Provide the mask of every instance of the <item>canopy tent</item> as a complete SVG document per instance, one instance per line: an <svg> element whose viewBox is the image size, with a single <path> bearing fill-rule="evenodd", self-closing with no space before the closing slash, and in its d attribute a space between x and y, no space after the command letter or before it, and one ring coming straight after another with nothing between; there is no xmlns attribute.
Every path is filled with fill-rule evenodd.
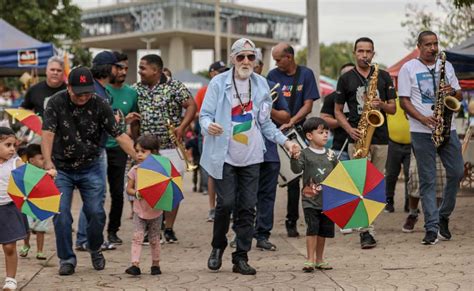
<svg viewBox="0 0 474 291"><path fill-rule="evenodd" d="M49 58L54 55L54 46L50 43L44 43L37 40L17 29L2 19L0 19L0 31L2 32L0 35L0 75L21 75L25 70L34 69L44 69L46 66Z"/></svg>
<svg viewBox="0 0 474 291"><path fill-rule="evenodd" d="M183 70L173 74L173 79L175 79L181 81L189 90L192 94L192 96L195 96L198 90L209 83L208 79L196 74L192 73L192 71L188 70Z"/></svg>
<svg viewBox="0 0 474 291"><path fill-rule="evenodd" d="M447 59L449 61L453 64L454 68L459 79L466 80L470 79L474 79L474 35L471 35L470 37L460 44L446 51Z"/></svg>

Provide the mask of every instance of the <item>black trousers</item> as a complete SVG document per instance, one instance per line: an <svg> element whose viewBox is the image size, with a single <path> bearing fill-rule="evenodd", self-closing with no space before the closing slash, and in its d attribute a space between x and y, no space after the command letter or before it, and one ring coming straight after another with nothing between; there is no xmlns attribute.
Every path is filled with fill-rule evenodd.
<svg viewBox="0 0 474 291"><path fill-rule="evenodd" d="M389 140L388 151L386 166L386 194L387 198L393 198L395 194L395 189L398 178L402 166L403 164L403 168L405 180L405 198L408 198L408 192L407 185L408 181L410 164L411 148L411 144L400 144Z"/></svg>
<svg viewBox="0 0 474 291"><path fill-rule="evenodd" d="M225 249L227 245L227 240L226 235L229 229L230 219L230 215L233 210L234 215L233 222L233 229L236 234L236 249L232 254L232 261L234 264L241 260L248 261L248 251L250 251L254 232L255 209L257 201L257 196L260 166L260 164L257 164L244 167L235 167L226 163L225 162L224 166L222 179L215 179L217 199L215 217L213 231L212 248Z"/></svg>
<svg viewBox="0 0 474 291"><path fill-rule="evenodd" d="M300 190L300 178L298 178L287 184L288 197L287 200L287 214L286 218L288 221L295 222L299 219L299 212Z"/></svg>
<svg viewBox="0 0 474 291"><path fill-rule="evenodd" d="M107 232L118 232L121 225L121 220L124 202L124 180L127 158L127 154L118 146L116 147L106 149L107 155L107 176L110 190L111 200L110 212L109 212Z"/></svg>

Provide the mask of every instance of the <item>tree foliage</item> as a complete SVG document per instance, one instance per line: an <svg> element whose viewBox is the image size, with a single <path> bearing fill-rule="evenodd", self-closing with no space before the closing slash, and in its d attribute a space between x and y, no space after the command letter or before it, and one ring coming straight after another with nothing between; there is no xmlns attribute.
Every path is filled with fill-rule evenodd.
<svg viewBox="0 0 474 291"><path fill-rule="evenodd" d="M333 43L328 45L324 44L320 44L320 70L321 74L326 76L332 78L336 79L339 74L340 68L344 63L352 62L352 58L353 44L349 42L339 42L337 43ZM306 65L307 57L307 47L297 52L295 59L297 63L302 65Z"/></svg>
<svg viewBox="0 0 474 291"><path fill-rule="evenodd" d="M419 6L415 4L407 4L406 9L405 20L401 22L402 27L406 27L410 35L405 42L405 46L409 49L413 49L416 45L418 34L424 30L431 30L438 34L440 45L444 48L448 48L458 44L474 33L474 11L472 7L473 0L450 0L444 3L441 1L436 1L438 11L442 11L445 16L438 16L432 11L427 10L425 6Z"/></svg>
<svg viewBox="0 0 474 291"><path fill-rule="evenodd" d="M71 0L43 0L39 1L23 0L0 0L0 17L23 32L43 42L51 42L58 48L62 48L62 40L68 39L74 42L68 49L75 57L74 64L89 64L91 57L89 52L79 45L79 41L81 37L81 9L77 6L73 4Z"/></svg>

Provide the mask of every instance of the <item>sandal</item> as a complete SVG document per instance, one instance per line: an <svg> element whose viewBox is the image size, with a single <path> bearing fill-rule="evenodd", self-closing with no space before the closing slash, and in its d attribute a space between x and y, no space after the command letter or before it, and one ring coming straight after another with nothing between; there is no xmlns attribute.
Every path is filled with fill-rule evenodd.
<svg viewBox="0 0 474 291"><path fill-rule="evenodd" d="M311 262L306 262L305 261L304 266L302 270L306 273L310 273L314 271L314 264Z"/></svg>
<svg viewBox="0 0 474 291"><path fill-rule="evenodd" d="M36 256L36 259L41 260L46 260L47 258L44 254L43 252L38 252Z"/></svg>
<svg viewBox="0 0 474 291"><path fill-rule="evenodd" d="M28 253L30 249L30 246L23 245L20 249L19 252L19 256L22 257L27 257Z"/></svg>
<svg viewBox="0 0 474 291"><path fill-rule="evenodd" d="M315 265L314 265L316 269L323 270L332 270L333 268L334 267L330 266L328 262L322 262L320 263L315 263Z"/></svg>

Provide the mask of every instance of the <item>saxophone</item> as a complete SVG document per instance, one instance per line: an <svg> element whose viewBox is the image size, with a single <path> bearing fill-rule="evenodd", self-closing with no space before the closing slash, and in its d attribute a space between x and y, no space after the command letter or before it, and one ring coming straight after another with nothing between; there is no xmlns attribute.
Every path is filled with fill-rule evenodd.
<svg viewBox="0 0 474 291"><path fill-rule="evenodd" d="M373 64L374 70L369 82L369 87L367 92L367 96L359 122L357 128L361 134L361 138L356 141L354 145L354 152L353 157L357 159L367 157L373 134L376 128L381 126L384 123L385 119L382 113L378 110L372 107L372 100L377 97L377 93L378 73L379 71L378 64Z"/></svg>
<svg viewBox="0 0 474 291"><path fill-rule="evenodd" d="M446 60L446 56L444 52L440 53L441 64L440 69L439 84L437 89L435 93L436 97L435 103L433 111L433 117L438 121L432 132L432 140L436 148L438 148L442 145L449 140L453 113L460 111L460 102L454 97L449 95L441 90L446 84L445 76L446 76L445 68Z"/></svg>
<svg viewBox="0 0 474 291"><path fill-rule="evenodd" d="M185 147L183 143L177 140L177 138L174 132L175 131L175 127L168 118L167 123L168 134L170 135L170 137L171 141L175 144L179 157L185 162L186 166L186 171L190 172L195 170L198 166L194 164L193 163L192 161L187 158Z"/></svg>

